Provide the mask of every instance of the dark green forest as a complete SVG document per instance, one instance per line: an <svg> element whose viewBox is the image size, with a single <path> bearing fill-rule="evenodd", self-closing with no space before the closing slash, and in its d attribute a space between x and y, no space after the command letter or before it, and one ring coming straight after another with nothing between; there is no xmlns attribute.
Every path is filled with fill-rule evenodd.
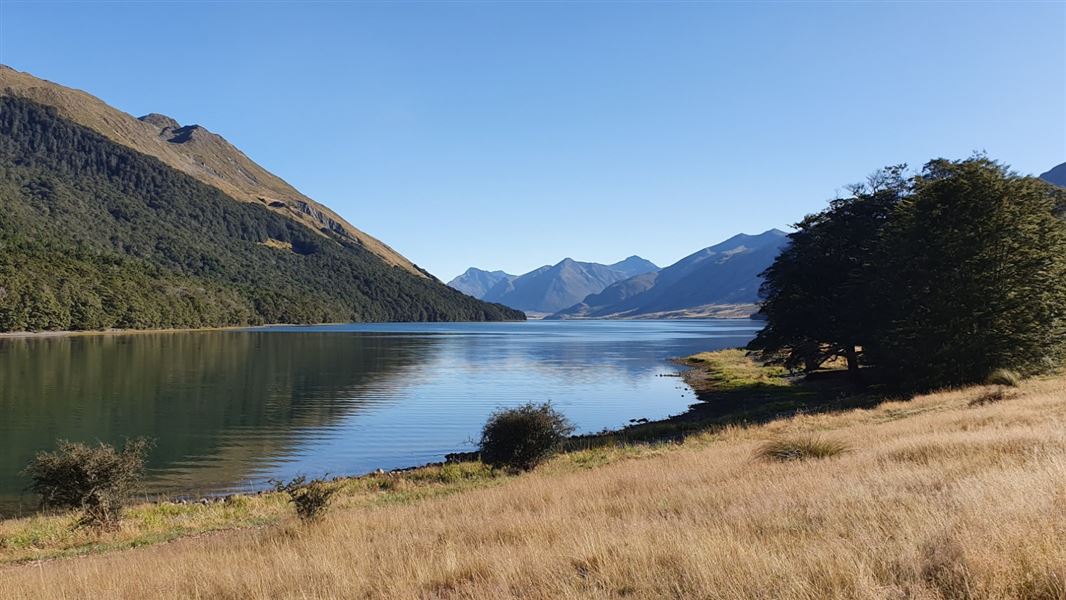
<svg viewBox="0 0 1066 600"><path fill-rule="evenodd" d="M287 323L397 321L472 321L524 319L522 312L476 300L435 281L417 277L400 268L389 266L356 242L331 234L322 236L264 207L237 202L219 191L169 167L57 116L54 110L20 99L0 97L0 331L83 330L110 328L178 328ZM262 245L270 239L291 244L292 251Z"/></svg>
<svg viewBox="0 0 1066 600"><path fill-rule="evenodd" d="M905 177L905 165L881 169L864 184L851 187L852 196L831 201L829 207L797 224L790 243L764 275L762 314L768 322L749 347L764 358L798 370L812 371L832 358L846 359L852 378L861 383L877 380L910 390L983 382L999 369L1027 376L1060 370L1066 359L1066 219L1066 190L1034 178L1021 176L981 155L963 161L932 160L916 175Z"/></svg>

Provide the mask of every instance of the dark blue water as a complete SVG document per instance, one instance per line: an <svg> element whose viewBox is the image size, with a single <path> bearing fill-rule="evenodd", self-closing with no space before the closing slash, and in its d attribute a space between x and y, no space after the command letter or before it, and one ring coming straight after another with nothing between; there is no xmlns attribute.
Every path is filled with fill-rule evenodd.
<svg viewBox="0 0 1066 600"><path fill-rule="evenodd" d="M744 345L762 325L748 320L676 320L672 321L534 321L519 323L435 324L383 324L264 328L240 331L175 333L0 340L0 508L9 513L27 505L24 479L18 473L35 451L51 447L57 438L118 443L126 437L145 435L157 440L150 464L148 491L178 494L215 493L253 489L268 479L297 475L353 474L442 460L446 453L471 449L483 422L495 408L549 400L574 421L581 433L619 427L636 418L656 419L682 412L695 400L678 378L657 376L678 371L667 359L702 351Z"/></svg>

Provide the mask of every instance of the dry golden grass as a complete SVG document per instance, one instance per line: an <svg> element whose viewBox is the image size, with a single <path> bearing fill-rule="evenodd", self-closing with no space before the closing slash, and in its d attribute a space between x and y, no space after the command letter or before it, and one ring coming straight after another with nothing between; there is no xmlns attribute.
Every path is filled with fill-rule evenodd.
<svg viewBox="0 0 1066 600"><path fill-rule="evenodd" d="M538 471L483 488L401 504L353 506L332 512L322 522L304 528L291 521L279 527L223 533L111 554L0 569L0 594L7 598L710 598L917 598L1066 599L1066 380L1024 382L1015 395L993 403L971 404L986 388L947 392L845 413L804 415L751 428L732 428L634 454L598 450L560 457ZM756 451L769 440L823 435L846 445L850 451L819 460L779 462L757 460Z"/></svg>
<svg viewBox="0 0 1066 600"><path fill-rule="evenodd" d="M274 249L284 251L293 251L293 247L291 242L282 241L273 238L269 238L258 244Z"/></svg>

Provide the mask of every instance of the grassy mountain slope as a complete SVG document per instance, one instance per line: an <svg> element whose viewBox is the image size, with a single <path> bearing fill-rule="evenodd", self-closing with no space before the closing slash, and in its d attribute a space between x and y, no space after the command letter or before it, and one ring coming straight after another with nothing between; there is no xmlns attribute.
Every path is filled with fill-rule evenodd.
<svg viewBox="0 0 1066 600"><path fill-rule="evenodd" d="M119 144L156 158L168 165L222 191L229 197L245 202L257 203L298 222L316 232L328 231L352 239L389 264L401 267L420 276L426 275L407 259L380 241L357 229L331 210L302 194L283 180L265 170L220 136L196 125L182 127L170 117L153 114L138 119L108 105L99 99L82 91L69 88L0 65L0 96L24 98L56 109L60 116L93 130Z"/></svg>
<svg viewBox="0 0 1066 600"><path fill-rule="evenodd" d="M784 233L775 229L754 236L741 234L714 246L699 251L658 272L641 275L612 284L597 294L588 296L578 303L558 312L553 318L599 318L661 315L701 309L711 306L753 304L757 301L761 272L769 266L787 240Z"/></svg>
<svg viewBox="0 0 1066 600"><path fill-rule="evenodd" d="M388 264L355 239L334 233L323 234L258 204L236 202L220 190L59 116L62 111L9 95L0 101L0 330L192 327L285 322L432 320L491 320L524 318L519 312L477 301L428 278Z"/></svg>

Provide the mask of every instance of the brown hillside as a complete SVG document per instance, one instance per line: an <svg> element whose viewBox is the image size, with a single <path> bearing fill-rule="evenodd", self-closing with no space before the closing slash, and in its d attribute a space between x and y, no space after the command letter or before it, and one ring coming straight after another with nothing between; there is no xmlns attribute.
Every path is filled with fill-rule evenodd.
<svg viewBox="0 0 1066 600"><path fill-rule="evenodd" d="M0 96L22 97L57 109L61 116L94 130L116 142L142 153L156 157L166 164L221 190L239 201L260 203L319 232L324 229L354 239L389 264L401 267L420 276L426 276L413 263L382 242L354 227L330 209L306 196L278 177L265 170L220 136L197 125L183 126L165 115L151 114L139 119L112 107L90 94L37 78L0 64Z"/></svg>

